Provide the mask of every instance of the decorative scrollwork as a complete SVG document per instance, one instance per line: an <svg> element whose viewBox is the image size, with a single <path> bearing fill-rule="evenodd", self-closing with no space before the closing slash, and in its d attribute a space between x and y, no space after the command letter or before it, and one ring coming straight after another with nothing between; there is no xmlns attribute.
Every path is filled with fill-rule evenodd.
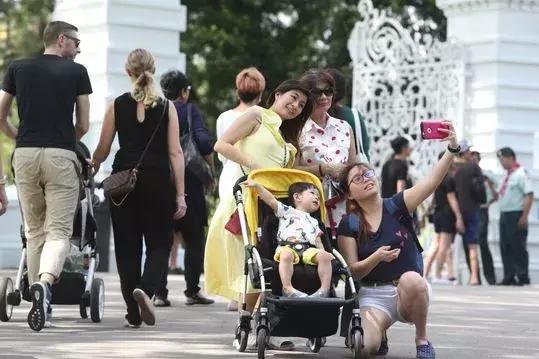
<svg viewBox="0 0 539 359"><path fill-rule="evenodd" d="M419 124L421 120L438 118L451 119L459 129L462 122L465 73L463 48L451 42L441 42L428 34L411 33L388 11L374 8L371 0L361 0L358 5L360 19L356 24L348 42L348 46L353 62L354 71L353 104L365 116L372 143L370 153L374 166L380 168L384 161L391 155L390 140L400 135L407 135L415 141L415 148L412 157L416 174L422 177L437 159L437 154L442 147L437 141L420 141Z"/></svg>

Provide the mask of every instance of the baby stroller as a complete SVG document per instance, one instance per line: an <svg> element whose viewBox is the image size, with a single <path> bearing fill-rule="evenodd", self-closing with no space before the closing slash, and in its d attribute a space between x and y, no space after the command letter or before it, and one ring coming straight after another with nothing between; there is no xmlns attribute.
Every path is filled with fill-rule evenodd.
<svg viewBox="0 0 539 359"><path fill-rule="evenodd" d="M318 352L322 346L323 338L336 334L341 306L349 303L353 305L353 313L349 329L349 340L355 359L360 357L363 340L358 298L351 274L343 258L337 251L332 249L327 238L323 238L325 249L334 255L333 274L334 284L342 275L348 281L353 294L351 299L347 300L337 297L333 286L329 298L289 298L282 296L282 285L278 273L278 264L272 259L277 245L277 237L278 221L271 209L258 199L256 192L250 189L246 190L245 205L242 189L240 183L246 179L242 177L233 188L238 211L245 252L244 275L245 279L244 294L247 293L248 279L253 287L261 290L259 307L255 315L255 329L258 358L264 358L266 346L271 336L282 337L303 337L308 339L308 346L312 352ZM247 177L261 184L280 200L285 202L288 195L288 187L294 182L305 182L313 184L323 197L322 187L318 178L309 173L297 170L275 168L254 171ZM309 294L316 292L320 285L316 267L299 264L294 266L294 273L292 281L294 287ZM252 315L246 310L246 304L244 299L235 335L239 343L238 351L242 352L246 350L248 336L251 330ZM322 206L318 212L313 214L323 226L327 210Z"/></svg>
<svg viewBox="0 0 539 359"><path fill-rule="evenodd" d="M104 280L94 277L96 267L99 259L96 246L96 233L97 227L94 217L93 207L97 197L94 193L95 188L92 168L85 160L90 157L89 149L80 141L76 148L77 157L82 169L81 173L78 173L81 184L79 203L75 214L70 253L66 259L59 281L53 285L51 304L79 304L80 316L85 319L88 317L87 308L90 307L90 317L93 322L99 322L103 319L105 296ZM27 250L23 223L20 232L22 243L22 251L15 283L10 277L0 278L0 321L6 322L11 319L14 306L20 305L21 299L31 301L26 263L26 254Z"/></svg>

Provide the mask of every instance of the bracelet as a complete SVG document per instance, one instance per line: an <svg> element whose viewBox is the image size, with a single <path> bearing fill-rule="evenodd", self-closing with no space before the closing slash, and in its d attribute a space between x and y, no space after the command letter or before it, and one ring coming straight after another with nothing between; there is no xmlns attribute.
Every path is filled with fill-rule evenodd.
<svg viewBox="0 0 539 359"><path fill-rule="evenodd" d="M180 194L175 195L178 197L184 197L188 196L184 193L180 193Z"/></svg>
<svg viewBox="0 0 539 359"><path fill-rule="evenodd" d="M453 154L456 155L460 153L461 147L460 145L456 145L458 146L455 148L450 147L450 145L448 145L447 148L448 151Z"/></svg>
<svg viewBox="0 0 539 359"><path fill-rule="evenodd" d="M322 169L322 163L319 163L319 167L318 165L319 169L320 177L323 177L324 175Z"/></svg>

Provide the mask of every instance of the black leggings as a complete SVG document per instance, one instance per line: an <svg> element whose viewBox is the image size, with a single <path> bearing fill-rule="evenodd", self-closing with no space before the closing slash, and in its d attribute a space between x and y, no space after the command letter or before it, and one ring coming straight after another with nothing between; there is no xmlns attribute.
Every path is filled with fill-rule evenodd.
<svg viewBox="0 0 539 359"><path fill-rule="evenodd" d="M132 296L134 288L140 288L151 298L157 288L167 266L169 250L172 242L173 228L172 216L174 211L174 191L170 177L168 173L153 171L140 171L135 190L129 194L125 202L119 207L111 203L111 214L114 236L116 261L121 285L122 294L127 306L127 319L132 323L140 323L140 317L138 307ZM143 240L146 246L146 257L143 274L141 276L141 267Z"/></svg>

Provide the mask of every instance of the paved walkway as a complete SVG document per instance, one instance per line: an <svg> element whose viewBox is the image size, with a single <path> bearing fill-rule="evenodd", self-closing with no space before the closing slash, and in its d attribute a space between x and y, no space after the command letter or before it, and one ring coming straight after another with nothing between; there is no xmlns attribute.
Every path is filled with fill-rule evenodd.
<svg viewBox="0 0 539 359"><path fill-rule="evenodd" d="M100 274L106 284L106 308L104 322L97 324L79 318L78 306L57 306L54 310L54 327L35 334L29 329L25 319L30 305L25 302L14 311L12 321L0 324L0 358L148 358L257 358L255 353L240 354L231 347L236 319L236 314L224 311L225 301L221 300L209 307L185 307L182 292L184 285L182 276L171 276L170 285L173 306L157 310L157 325L136 330L122 328L124 309L116 274ZM430 334L439 358L539 358L539 286L520 287L471 287L435 286L430 318ZM268 352L268 358L352 358L351 353L343 347L342 337L329 337L326 345L318 355L307 352L304 339L297 339L297 349L293 352ZM388 358L415 358L414 331L409 325L397 324L389 330L390 350ZM13 275L10 271L0 271L0 276Z"/></svg>

